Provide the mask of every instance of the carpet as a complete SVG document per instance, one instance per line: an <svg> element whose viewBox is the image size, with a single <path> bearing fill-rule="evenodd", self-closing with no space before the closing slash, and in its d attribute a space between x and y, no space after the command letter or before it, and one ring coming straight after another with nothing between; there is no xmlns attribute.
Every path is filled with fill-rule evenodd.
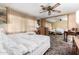
<svg viewBox="0 0 79 59"><path fill-rule="evenodd" d="M72 48L70 46L67 42L63 41L64 39L64 35L50 35L50 42L51 46L46 52L44 55L71 55L72 54L71 51L72 53Z"/></svg>

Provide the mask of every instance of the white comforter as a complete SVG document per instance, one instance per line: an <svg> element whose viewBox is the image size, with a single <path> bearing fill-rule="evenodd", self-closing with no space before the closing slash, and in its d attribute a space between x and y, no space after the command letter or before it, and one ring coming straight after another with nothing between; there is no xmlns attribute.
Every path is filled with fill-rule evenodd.
<svg viewBox="0 0 79 59"><path fill-rule="evenodd" d="M20 55L28 52L32 52L33 51L41 45L46 41L50 41L50 38L48 36L38 35L26 35L26 33L17 34L9 35L8 36L2 33L0 33L0 53L1 55L4 54L16 55Z"/></svg>
<svg viewBox="0 0 79 59"><path fill-rule="evenodd" d="M16 43L21 44L23 44L26 48L27 46L28 51L30 51L30 52L34 50L44 43L45 42L50 40L51 39L47 36L39 35L26 35L26 33L21 33L23 34L19 34L9 35L9 37L13 39Z"/></svg>

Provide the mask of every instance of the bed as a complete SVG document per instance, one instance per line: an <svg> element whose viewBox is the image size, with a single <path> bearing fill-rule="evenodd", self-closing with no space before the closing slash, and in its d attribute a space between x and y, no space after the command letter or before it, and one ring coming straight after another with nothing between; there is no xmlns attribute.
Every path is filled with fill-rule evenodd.
<svg viewBox="0 0 79 59"><path fill-rule="evenodd" d="M39 35L27 35L27 33L23 33L13 34L7 35L2 32L0 32L0 54L3 55L7 55L5 54L10 55L43 55L50 47L50 37L49 36Z"/></svg>
<svg viewBox="0 0 79 59"><path fill-rule="evenodd" d="M64 29L60 28L56 28L58 29L54 29L50 30L50 33L57 34L64 34Z"/></svg>

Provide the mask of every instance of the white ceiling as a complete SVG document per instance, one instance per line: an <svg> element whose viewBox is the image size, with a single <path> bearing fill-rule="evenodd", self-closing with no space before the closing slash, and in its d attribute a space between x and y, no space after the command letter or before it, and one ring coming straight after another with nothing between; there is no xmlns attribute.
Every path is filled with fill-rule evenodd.
<svg viewBox="0 0 79 59"><path fill-rule="evenodd" d="M20 11L24 13L26 13L30 15L32 15L38 18L42 17L40 18L49 17L48 13L40 13L41 9L40 5L47 5L47 3L7 3L3 5L8 6L16 10ZM77 3L61 3L61 5L55 9L63 11L60 13L53 13L49 16L54 16L63 14L67 13L71 13L76 11L79 10L79 4ZM57 3L52 3L50 5L52 6Z"/></svg>
<svg viewBox="0 0 79 59"><path fill-rule="evenodd" d="M5 3L7 4L1 3L3 4L0 4L1 5L7 6L21 12L34 16L38 18L39 20L39 18L43 18L53 16L57 16L58 15L70 13L75 12L78 10L79 10L79 3L61 3L61 5L55 9L57 10L61 10L61 13L53 13L49 16L47 12L43 13L40 13L41 9L40 5L45 5L45 6L49 4L45 3ZM47 21L52 22L54 22L61 18L61 17L59 18L51 18L47 19ZM50 3L49 5L53 6L54 5L57 3ZM62 18L63 18L64 17L62 17ZM65 18L66 18L66 17L65 16Z"/></svg>

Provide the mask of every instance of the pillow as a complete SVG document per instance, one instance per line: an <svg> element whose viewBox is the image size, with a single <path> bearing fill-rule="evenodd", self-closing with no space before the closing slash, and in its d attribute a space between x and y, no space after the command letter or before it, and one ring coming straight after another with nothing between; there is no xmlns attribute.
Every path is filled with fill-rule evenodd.
<svg viewBox="0 0 79 59"><path fill-rule="evenodd" d="M27 35L36 35L36 33L34 32L26 32Z"/></svg>

